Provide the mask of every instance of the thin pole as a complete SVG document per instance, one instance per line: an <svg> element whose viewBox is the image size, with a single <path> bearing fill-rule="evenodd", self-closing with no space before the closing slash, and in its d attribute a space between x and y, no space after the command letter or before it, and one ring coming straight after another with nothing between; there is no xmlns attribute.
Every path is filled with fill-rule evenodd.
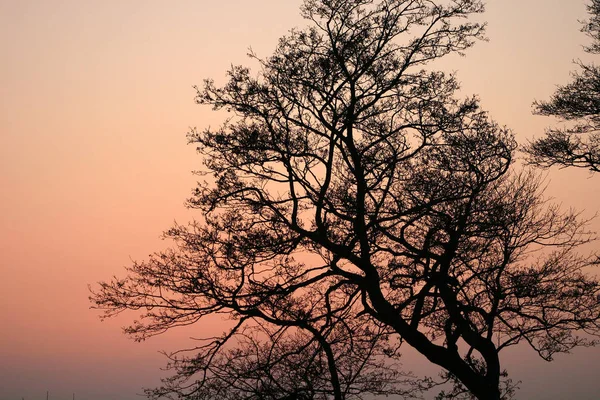
<svg viewBox="0 0 600 400"><path fill-rule="evenodd" d="M49 398L49 391L47 391L47 393L46 400L50 399Z"/></svg>

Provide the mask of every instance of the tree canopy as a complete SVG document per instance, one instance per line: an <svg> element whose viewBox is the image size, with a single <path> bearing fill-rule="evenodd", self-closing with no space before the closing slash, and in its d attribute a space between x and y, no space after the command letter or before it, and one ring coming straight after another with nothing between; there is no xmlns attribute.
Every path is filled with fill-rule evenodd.
<svg viewBox="0 0 600 400"><path fill-rule="evenodd" d="M197 103L229 111L232 115L219 129L193 130L188 136L203 158L202 179L188 204L202 213L198 222L173 227L164 234L175 241L175 247L129 267L129 276L100 283L91 300L109 316L128 310L142 310L141 317L125 331L141 340L178 326L196 324L213 315L227 315L231 324L221 336L206 339L193 348L171 355L172 376L161 387L147 392L152 397L242 399L349 399L382 394L413 396L436 383L401 371L398 350L406 344L443 369L452 386L440 392L439 398L506 399L515 391L500 362L499 352L523 341L546 360L577 346L595 345L600 321L599 281L584 271L595 259L577 254L577 247L594 239L577 213L562 210L545 199L536 173L514 167L515 140L511 131L497 124L479 107L476 96L458 100L456 77L430 69L428 63L451 53L462 52L483 36L484 25L468 20L469 15L484 11L478 0L431 1L415 0L305 0L301 12L311 25L283 36L271 58L257 58L261 69L255 76L244 66L231 67L227 84L219 88L210 79L198 90Z"/></svg>
<svg viewBox="0 0 600 400"><path fill-rule="evenodd" d="M600 172L600 68L593 64L588 64L578 61L579 71L572 73L572 81L564 86L559 86L549 101L534 102L534 112L539 115L552 116L572 123L571 127L549 129L544 137L532 141L526 148L531 163L543 167L549 167L553 165L581 167L594 172ZM588 5L588 11L591 15L589 20L585 21L582 29L592 40L592 44L584 48L590 54L600 54L600 0L593 0Z"/></svg>

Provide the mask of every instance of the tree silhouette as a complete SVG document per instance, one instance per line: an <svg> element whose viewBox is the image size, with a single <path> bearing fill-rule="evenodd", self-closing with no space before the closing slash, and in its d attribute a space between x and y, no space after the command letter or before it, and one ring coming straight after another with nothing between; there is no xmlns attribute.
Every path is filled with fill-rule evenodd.
<svg viewBox="0 0 600 400"><path fill-rule="evenodd" d="M576 248L594 238L574 211L564 212L544 199L538 178L531 172L514 170L513 160L516 144L510 131L495 124L479 107L476 98L455 99L456 77L425 69L425 64L451 53L462 52L483 36L483 26L466 18L484 10L480 1L358 0L305 0L302 13L313 25L283 37L271 58L258 59L262 69L255 78L245 67L232 67L227 85L219 89L211 80L198 90L197 102L233 113L218 130L192 131L188 136L203 156L205 180L195 191L188 205L201 211L203 220L165 232L177 245L129 268L128 277L100 283L91 300L109 316L128 310L146 310L126 331L140 340L178 326L194 324L221 313L230 317L232 325L219 337L207 339L194 348L171 356L174 375L160 388L148 392L152 397L250 399L362 398L367 394L413 395L435 383L414 378L398 369L399 345L408 344L444 371L453 388L441 392L438 398L510 399L514 388L500 364L499 351L524 341L546 360L577 346L594 345L600 317L598 281L584 272L594 259L576 254Z"/></svg>
<svg viewBox="0 0 600 400"><path fill-rule="evenodd" d="M600 172L600 68L592 64L587 64L577 61L580 71L572 73L572 81L566 85L559 86L548 102L534 102L534 112L539 115L554 116L566 121L573 121L574 125L565 129L551 129L547 130L545 137L534 140L526 148L531 163L543 167L549 167L553 165L572 166L589 169L594 172ZM593 41L590 46L585 47L586 51L593 54L600 54L600 0L592 0L587 8L591 16L582 29Z"/></svg>

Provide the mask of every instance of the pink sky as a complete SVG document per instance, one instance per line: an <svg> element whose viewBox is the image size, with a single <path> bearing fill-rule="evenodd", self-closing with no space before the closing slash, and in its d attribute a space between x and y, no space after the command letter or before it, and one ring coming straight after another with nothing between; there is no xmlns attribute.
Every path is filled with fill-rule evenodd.
<svg viewBox="0 0 600 400"><path fill-rule="evenodd" d="M136 399L141 387L155 385L165 361L157 350L174 350L186 344L188 337L219 328L211 324L171 333L140 344L127 339L119 330L133 315L102 323L89 307L87 285L122 273L122 267L168 245L158 238L174 221L185 222L196 215L182 207L196 181L190 172L202 162L184 136L190 126L218 125L221 117L193 103L193 85L210 76L223 83L228 66L247 62L245 55L250 45L259 55L268 56L279 37L292 27L304 25L297 12L300 0L154 1L0 0L0 136L0 254L0 399L44 399L48 389L51 399L62 399L113 400ZM453 57L439 66L457 72L465 95L477 93L495 120L514 129L520 142L541 133L553 120L531 115L531 101L548 98L558 83L567 83L574 58L591 59L580 49L585 40L576 20L585 18L584 0L491 0L484 18L489 22L489 42L477 44L464 58ZM519 399L597 399L600 392L600 349L581 349L550 364L537 359L532 350L522 347L505 354L504 360L514 380L523 380ZM600 176L592 176L583 170L552 170L548 173L549 193L565 206L583 209L588 217L600 210ZM406 350L405 368L431 372L423 358ZM600 232L600 219L591 226Z"/></svg>

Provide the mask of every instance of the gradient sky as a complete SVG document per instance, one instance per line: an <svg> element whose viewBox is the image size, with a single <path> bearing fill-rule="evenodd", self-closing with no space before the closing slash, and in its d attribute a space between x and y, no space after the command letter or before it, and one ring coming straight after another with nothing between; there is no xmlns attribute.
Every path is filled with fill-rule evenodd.
<svg viewBox="0 0 600 400"><path fill-rule="evenodd" d="M0 399L44 399L48 389L51 399L100 400L134 400L141 387L156 385L165 361L157 350L174 350L186 344L188 337L219 328L213 323L178 331L139 344L122 336L119 327L131 320L132 314L102 323L89 307L87 285L122 273L122 267L168 245L158 238L174 221L185 222L195 216L182 205L196 181L190 172L201 164L192 146L186 146L185 132L192 126L218 125L220 118L209 109L195 105L193 85L210 76L223 83L228 66L245 62L250 45L258 55L269 56L278 38L290 28L304 25L297 12L301 0L180 0L176 1L124 0L0 0L0 255ZM553 120L531 115L531 101L548 98L557 84L567 82L574 58L591 59L580 48L586 41L576 20L585 18L584 0L490 0L484 19L489 22L489 42L479 43L463 57L453 57L439 64L447 71L457 71L464 95L477 93L494 119L514 129L520 142L540 134ZM579 349L572 354L558 356L554 363L543 363L529 348L521 347L509 350L502 358L514 380L523 380L518 399L598 399L600 395L600 349ZM549 170L547 192L567 207L573 206L589 217L600 211L600 178L582 170ZM422 357L406 350L405 367L416 372L432 372ZM600 219L591 226L600 232Z"/></svg>

